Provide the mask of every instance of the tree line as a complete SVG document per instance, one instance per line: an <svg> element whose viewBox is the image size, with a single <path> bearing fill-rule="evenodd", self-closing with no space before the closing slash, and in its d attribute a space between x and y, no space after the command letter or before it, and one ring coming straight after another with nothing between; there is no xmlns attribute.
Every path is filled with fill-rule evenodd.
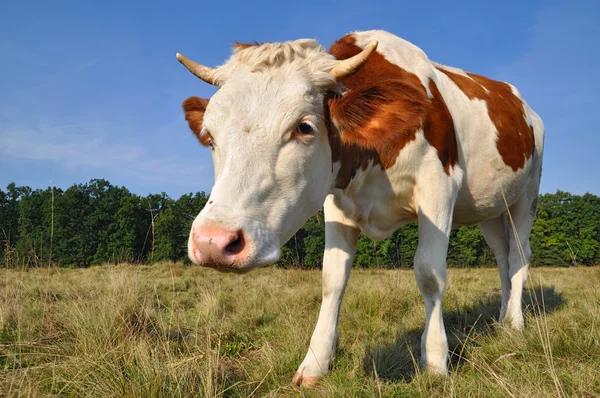
<svg viewBox="0 0 600 398"><path fill-rule="evenodd" d="M88 183L74 185L65 190L52 187L34 190L27 186L19 187L12 183L4 190L0 189L0 267L64 266L73 267L84 267L97 264L126 262L149 263L160 261L188 261L186 243L192 221L209 198L204 192L186 194L175 200L164 193L142 196L132 193L125 187L114 186L104 179L93 179ZM580 264L591 265L600 263L600 197L589 193L581 196L561 191L551 194L539 195L538 212L531 237L532 265L546 265L565 266ZM413 223L405 226L383 241L373 241L361 234L354 264L358 267L382 267L386 268L411 267L418 240L417 225ZM282 249L281 266L312 268L321 266L324 245L324 215L320 212L308 220ZM452 229L447 262L451 266L483 266L495 264L494 257L478 228L461 226Z"/></svg>

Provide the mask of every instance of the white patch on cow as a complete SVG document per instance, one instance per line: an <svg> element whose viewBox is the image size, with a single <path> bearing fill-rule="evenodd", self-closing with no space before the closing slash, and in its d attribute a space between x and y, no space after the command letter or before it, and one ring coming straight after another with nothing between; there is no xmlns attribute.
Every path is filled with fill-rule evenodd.
<svg viewBox="0 0 600 398"><path fill-rule="evenodd" d="M442 73L438 73L438 86L453 118L458 144L459 163L464 173L464 189L459 191L454 214L454 220L456 224L470 225L490 218L494 218L506 211L503 194L509 203L514 202L521 194L523 185L527 180L531 170L531 159L526 163L525 167L514 172L511 167L506 165L497 149L498 131L489 116L486 101L475 98L471 101L458 87L455 83Z"/></svg>
<svg viewBox="0 0 600 398"><path fill-rule="evenodd" d="M519 91L515 86L509 83L505 82L511 89L511 92L518 98L523 102L523 107L525 112L524 117L525 120L528 125L534 127L534 121L532 121L536 118L539 119L539 116L530 108L528 104L524 101L523 100ZM539 126L537 127L538 131L539 131Z"/></svg>
<svg viewBox="0 0 600 398"><path fill-rule="evenodd" d="M379 164L373 165L373 160L365 170L358 170L355 177L344 190L338 189L334 190L336 202L347 217L354 220L364 234L372 239L379 240L386 238L403 225L416 220L416 207L414 201L414 194L415 178L423 156L430 147L421 130L416 135L416 139L408 143L400 153L394 165L384 172ZM438 159L436 164L441 164Z"/></svg>
<svg viewBox="0 0 600 398"><path fill-rule="evenodd" d="M440 68L455 74L468 78L472 80L472 78L462 69L454 67L441 64L436 62L432 62L432 63L435 67Z"/></svg>
<svg viewBox="0 0 600 398"><path fill-rule="evenodd" d="M478 84L468 73L461 69L444 65L434 62L432 62L433 65L441 69L467 78ZM481 86L481 87L486 93L490 93L487 87Z"/></svg>
<svg viewBox="0 0 600 398"><path fill-rule="evenodd" d="M503 82L506 84L511 88L511 91L517 98L522 99L521 95L518 89L513 85L507 82Z"/></svg>

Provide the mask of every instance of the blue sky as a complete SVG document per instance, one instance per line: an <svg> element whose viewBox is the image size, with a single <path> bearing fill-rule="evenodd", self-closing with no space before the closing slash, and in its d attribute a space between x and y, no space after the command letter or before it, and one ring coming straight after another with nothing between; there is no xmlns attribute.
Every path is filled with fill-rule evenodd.
<svg viewBox="0 0 600 398"><path fill-rule="evenodd" d="M158 2L154 1L24 1L4 3L0 19L0 188L11 182L43 189L52 183L63 188L95 178L104 178L140 194L166 192L175 199L185 192L210 191L213 180L210 153L194 141L181 112L181 102L191 94L209 98L215 89L195 78L175 60L178 51L206 65L217 66L227 59L232 42L282 41L308 37L317 39L325 46L353 30L386 29L420 46L432 60L516 84L527 102L542 116L547 127L542 192L553 192L559 189L579 194L590 192L600 195L600 110L600 1L505 1L496 3L481 1L322 1L281 2L195 1Z"/></svg>

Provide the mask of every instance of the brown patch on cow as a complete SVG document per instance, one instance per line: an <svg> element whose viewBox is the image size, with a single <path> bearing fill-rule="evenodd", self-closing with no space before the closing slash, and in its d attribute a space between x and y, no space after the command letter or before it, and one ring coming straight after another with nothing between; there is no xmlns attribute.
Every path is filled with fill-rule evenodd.
<svg viewBox="0 0 600 398"><path fill-rule="evenodd" d="M445 170L446 174L450 175L450 170L458 161L458 150L454 123L448 107L434 81L430 79L429 84L429 88L432 95L431 103L424 126L424 134L429 144L436 148L440 160Z"/></svg>
<svg viewBox="0 0 600 398"><path fill-rule="evenodd" d="M325 112L325 118L327 125L329 142L332 153L332 162L341 162L341 167L338 173L335 186L338 188L346 188L354 177L358 169L363 170L367 168L371 160L374 160L375 164L380 164L379 156L375 150L359 147L358 145L346 143L342 144L337 128L333 124L329 112L328 104L332 98L338 98L334 95L330 95L325 98L324 104Z"/></svg>
<svg viewBox="0 0 600 398"><path fill-rule="evenodd" d="M402 148L416 138L416 133L423 122L428 105L427 94L418 77L391 63L380 53L374 52L362 68L343 80L344 88L351 90L343 96L331 94L325 98L326 119L329 124L329 136L333 161L341 161L341 167L336 182L337 188L346 188L359 169L365 170L370 162L381 165L383 169L391 168L395 163ZM353 35L348 35L334 43L328 52L340 60L349 58L361 52L361 48L357 46Z"/></svg>
<svg viewBox="0 0 600 398"><path fill-rule="evenodd" d="M186 99L183 103L183 109L185 114L185 118L188 122L190 129L203 146L209 146L209 144L211 137L208 133L201 136L200 134L202 130L203 117L207 106L210 100L193 96Z"/></svg>
<svg viewBox="0 0 600 398"><path fill-rule="evenodd" d="M423 127L425 131L425 137L431 145L437 149L439 158L447 174L458 159L456 138L453 121L448 108L434 82L430 82L430 89L434 97L430 99L418 76L390 62L380 52L374 52L363 67L343 81L345 88L351 90L343 96L329 95L325 100L326 118L330 124L330 142L334 161L341 161L342 165L337 180L337 186L342 188L346 187L359 169L365 169L371 160L387 169L394 165L402 149L416 138L416 132ZM363 50L355 44L354 35L348 35L333 44L328 51L338 59L348 59Z"/></svg>
<svg viewBox="0 0 600 398"><path fill-rule="evenodd" d="M532 156L534 151L534 140L533 127L527 123L525 112L522 100L513 94L510 86L506 83L495 81L480 75L467 73L468 77L438 67L437 69L450 78L469 99L475 98L486 101L490 118L498 131L497 148L505 164L515 171L524 167L526 160Z"/></svg>
<svg viewBox="0 0 600 398"><path fill-rule="evenodd" d="M417 76L390 62L381 54L376 51L368 58L368 61L357 72L346 78L343 82L345 87L351 90L363 86L371 85L384 80L396 79L410 85L426 94L425 89ZM355 37L352 35L347 35L330 46L329 53L333 55L340 60L349 58L364 50L355 44Z"/></svg>
<svg viewBox="0 0 600 398"><path fill-rule="evenodd" d="M415 139L417 131L421 128L422 122L425 118L429 103L427 96L420 90L400 80L384 80L377 83L365 86L352 90L342 97L331 97L328 104L331 119L340 134L341 144L345 146L354 145L363 149L375 151L383 168L387 169L394 165L402 148Z"/></svg>

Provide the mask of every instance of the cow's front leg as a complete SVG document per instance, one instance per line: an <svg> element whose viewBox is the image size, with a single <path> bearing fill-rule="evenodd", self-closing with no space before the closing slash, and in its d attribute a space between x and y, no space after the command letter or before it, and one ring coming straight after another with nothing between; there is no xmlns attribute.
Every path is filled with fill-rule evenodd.
<svg viewBox="0 0 600 398"><path fill-rule="evenodd" d="M426 312L426 322L424 332L421 339L421 367L426 371L436 374L447 374L447 361L448 345L442 317L442 298L445 288L447 275L446 264L446 255L448 244L448 236L438 228L433 221L423 214L419 214L419 241L414 263L414 270L418 286L423 296Z"/></svg>
<svg viewBox="0 0 600 398"><path fill-rule="evenodd" d="M333 201L333 196L329 195L324 203L325 221L325 247L322 276L323 285L322 289L323 295L319 318L311 339L309 348L305 358L293 378L293 382L298 385L302 384L309 386L316 384L321 376L325 375L328 371L333 358L337 337L337 330L338 318L343 295L347 283L357 244L358 230L351 220L347 219Z"/></svg>
<svg viewBox="0 0 600 398"><path fill-rule="evenodd" d="M442 297L446 286L447 272L446 261L449 237L451 228L454 200L452 193L445 195L429 195L425 204L420 207L418 214L419 241L414 263L414 270L418 286L422 294L426 311L426 324L421 340L421 359L420 364L423 370L429 373L447 375L447 368L448 346L442 315Z"/></svg>

